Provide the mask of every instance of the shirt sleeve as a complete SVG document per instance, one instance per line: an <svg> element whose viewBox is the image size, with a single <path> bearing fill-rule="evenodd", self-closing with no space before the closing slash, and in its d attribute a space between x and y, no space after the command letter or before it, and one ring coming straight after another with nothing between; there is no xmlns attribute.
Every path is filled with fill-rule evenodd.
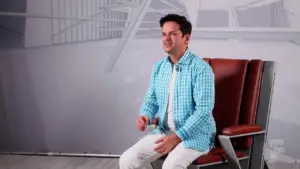
<svg viewBox="0 0 300 169"><path fill-rule="evenodd" d="M155 64L155 65L152 70L150 82L150 86L149 86L145 96L144 97L142 105L140 109L141 115L149 117L150 121L149 122L151 123L155 116L158 110L158 104L156 95L155 90L155 79L158 69L158 64Z"/></svg>
<svg viewBox="0 0 300 169"><path fill-rule="evenodd" d="M210 129L203 126L209 126L207 125L202 125L209 122L210 122L210 118L212 118L212 111L214 106L215 98L215 89L214 74L210 66L209 65L205 65L195 74L197 74L195 80L196 78L193 88L193 99L195 103L195 110L193 114L187 119L183 126L176 131L176 133L181 140L184 140L189 137L195 133L201 132L205 133L209 133Z"/></svg>

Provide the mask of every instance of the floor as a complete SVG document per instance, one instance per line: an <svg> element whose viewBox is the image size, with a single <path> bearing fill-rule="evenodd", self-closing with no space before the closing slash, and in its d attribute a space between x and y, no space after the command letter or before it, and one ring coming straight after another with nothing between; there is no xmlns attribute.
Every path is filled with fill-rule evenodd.
<svg viewBox="0 0 300 169"><path fill-rule="evenodd" d="M70 157L38 156L30 156L8 155L0 155L0 169L118 169L118 158L95 158L75 157Z"/></svg>
<svg viewBox="0 0 300 169"><path fill-rule="evenodd" d="M118 158L102 158L70 157L65 157L43 156L33 156L11 155L0 155L0 169L118 169ZM300 169L300 165L296 163L275 162L269 165L269 169ZM145 169L152 169L150 168L145 166Z"/></svg>

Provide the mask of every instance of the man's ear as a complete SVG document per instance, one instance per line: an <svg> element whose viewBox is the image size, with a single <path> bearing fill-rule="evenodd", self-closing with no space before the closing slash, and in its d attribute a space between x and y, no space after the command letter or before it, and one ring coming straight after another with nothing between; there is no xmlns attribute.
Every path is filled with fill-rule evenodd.
<svg viewBox="0 0 300 169"><path fill-rule="evenodd" d="M186 43L188 43L190 39L190 34L187 34L185 35Z"/></svg>
<svg viewBox="0 0 300 169"><path fill-rule="evenodd" d="M185 36L187 39L188 41L190 37L190 34L186 34Z"/></svg>

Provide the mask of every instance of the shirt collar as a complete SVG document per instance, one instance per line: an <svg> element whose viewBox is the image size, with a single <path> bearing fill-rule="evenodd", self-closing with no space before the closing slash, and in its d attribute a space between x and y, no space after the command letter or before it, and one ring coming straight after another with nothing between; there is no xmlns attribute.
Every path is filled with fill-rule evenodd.
<svg viewBox="0 0 300 169"><path fill-rule="evenodd" d="M189 48L187 48L184 54L179 60L177 63L178 64L183 65L188 64L191 58L190 55L191 57L191 52ZM170 56L169 57L168 55L167 60L170 64L172 64L170 60Z"/></svg>

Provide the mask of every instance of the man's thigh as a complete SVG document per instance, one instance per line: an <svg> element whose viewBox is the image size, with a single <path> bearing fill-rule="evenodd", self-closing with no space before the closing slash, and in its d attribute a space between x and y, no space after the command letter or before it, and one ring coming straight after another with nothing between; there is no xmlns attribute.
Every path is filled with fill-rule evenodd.
<svg viewBox="0 0 300 169"><path fill-rule="evenodd" d="M202 152L188 148L184 148L182 141L181 143L176 146L169 154L165 160L163 165L163 169L186 169L193 161L199 157L208 153L209 151Z"/></svg>
<svg viewBox="0 0 300 169"><path fill-rule="evenodd" d="M154 148L158 145L154 143L156 142L155 141L165 136L164 134L149 134L140 139L138 142L124 152L121 157L120 161L120 165L127 165L137 168L137 167L145 165L154 161L160 157L164 155L165 154L157 153L158 152L154 151Z"/></svg>

